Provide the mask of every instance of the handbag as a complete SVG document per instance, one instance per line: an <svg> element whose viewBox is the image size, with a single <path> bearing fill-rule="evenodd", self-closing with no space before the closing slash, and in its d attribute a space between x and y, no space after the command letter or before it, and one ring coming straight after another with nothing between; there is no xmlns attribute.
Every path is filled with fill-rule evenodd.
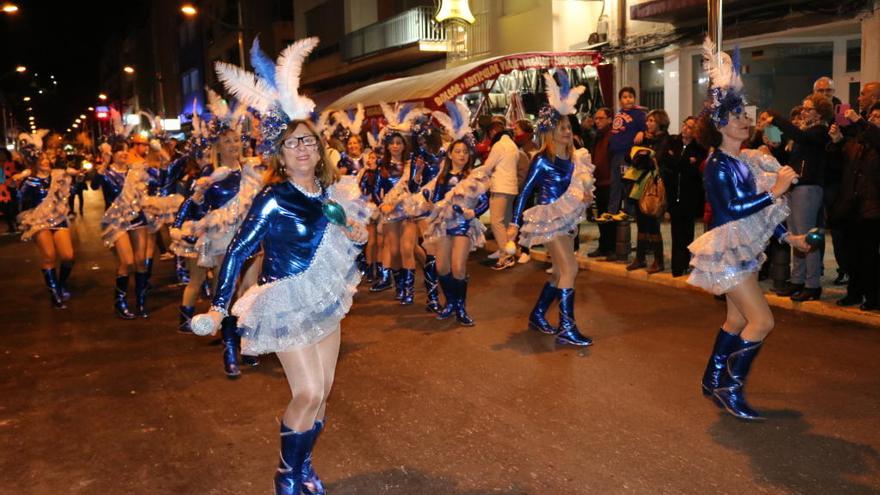
<svg viewBox="0 0 880 495"><path fill-rule="evenodd" d="M666 207L666 193L664 181L659 173L655 170L645 179L647 182L644 187L639 202L639 208L642 213L649 216L660 217L665 213Z"/></svg>

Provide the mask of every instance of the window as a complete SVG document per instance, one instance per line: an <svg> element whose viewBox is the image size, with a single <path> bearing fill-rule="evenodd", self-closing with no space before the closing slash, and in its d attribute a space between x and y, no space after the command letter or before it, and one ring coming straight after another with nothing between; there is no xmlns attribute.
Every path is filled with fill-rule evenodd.
<svg viewBox="0 0 880 495"><path fill-rule="evenodd" d="M201 85L200 82L201 78L199 69L193 68L183 73L182 78L182 93L186 96L196 92Z"/></svg>
<svg viewBox="0 0 880 495"><path fill-rule="evenodd" d="M848 40L846 47L846 72L859 72L861 69L861 39L856 39L854 40Z"/></svg>
<svg viewBox="0 0 880 495"><path fill-rule="evenodd" d="M639 94L638 104L650 109L664 109L664 62L663 58L657 58L653 59L640 61Z"/></svg>

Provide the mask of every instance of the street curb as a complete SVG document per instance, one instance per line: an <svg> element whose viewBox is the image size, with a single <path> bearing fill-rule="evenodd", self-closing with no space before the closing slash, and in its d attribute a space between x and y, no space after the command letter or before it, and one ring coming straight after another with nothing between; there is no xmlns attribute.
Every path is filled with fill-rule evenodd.
<svg viewBox="0 0 880 495"><path fill-rule="evenodd" d="M802 302L793 302L790 298L778 296L771 293L766 293L766 297L770 306L846 321L854 322L871 326L880 327L880 313L862 311L856 308L846 308L837 306L833 301L826 300ZM595 261L578 256L578 262L581 269L649 283L681 289L685 289L704 294L709 294L701 289L688 284L686 276L674 278L667 272L648 274L643 269L631 271L627 271L624 263L613 262ZM549 256L544 252L532 250L530 254L533 260L546 262Z"/></svg>

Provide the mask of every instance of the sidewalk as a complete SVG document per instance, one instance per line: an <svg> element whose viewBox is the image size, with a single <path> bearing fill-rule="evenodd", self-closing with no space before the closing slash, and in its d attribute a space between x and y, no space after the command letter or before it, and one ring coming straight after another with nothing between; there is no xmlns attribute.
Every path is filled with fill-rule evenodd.
<svg viewBox="0 0 880 495"><path fill-rule="evenodd" d="M768 302L772 306L847 321L880 327L880 312L868 312L860 310L857 306L844 308L836 305L836 301L845 295L846 286L836 286L831 283L837 274L837 265L834 259L830 238L826 238L825 269L822 284L823 291L821 300L799 303L791 301L788 297L781 297L769 292L770 280L760 283L765 289ZM666 257L667 271L650 275L643 269L627 272L624 263L599 261L595 258L587 258L586 253L595 249L598 236L598 226L594 223L585 223L581 225L581 244L577 257L582 270L593 271L676 288L690 290L706 294L706 292L687 283L687 276L673 278L669 270L669 256L671 245L671 236L669 222L664 222L661 227L664 243L664 253ZM532 250L532 259L538 261L547 261L547 256L541 247ZM494 241L488 241L486 249L492 252L495 247ZM636 225L632 224L632 239L636 239ZM703 233L698 223L696 237Z"/></svg>

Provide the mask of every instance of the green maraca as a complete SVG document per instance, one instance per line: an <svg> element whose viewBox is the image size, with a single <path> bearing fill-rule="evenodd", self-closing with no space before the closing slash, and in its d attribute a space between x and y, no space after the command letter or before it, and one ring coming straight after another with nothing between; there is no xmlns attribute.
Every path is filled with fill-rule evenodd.
<svg viewBox="0 0 880 495"><path fill-rule="evenodd" d="M333 200L328 199L323 202L322 209L323 214L329 222L344 228L349 231L353 230L347 223L347 216L345 211L341 205Z"/></svg>
<svg viewBox="0 0 880 495"><path fill-rule="evenodd" d="M805 237L805 240L807 244L813 247L817 247L823 245L825 242L825 236L823 231L818 228L814 228L809 230Z"/></svg>

